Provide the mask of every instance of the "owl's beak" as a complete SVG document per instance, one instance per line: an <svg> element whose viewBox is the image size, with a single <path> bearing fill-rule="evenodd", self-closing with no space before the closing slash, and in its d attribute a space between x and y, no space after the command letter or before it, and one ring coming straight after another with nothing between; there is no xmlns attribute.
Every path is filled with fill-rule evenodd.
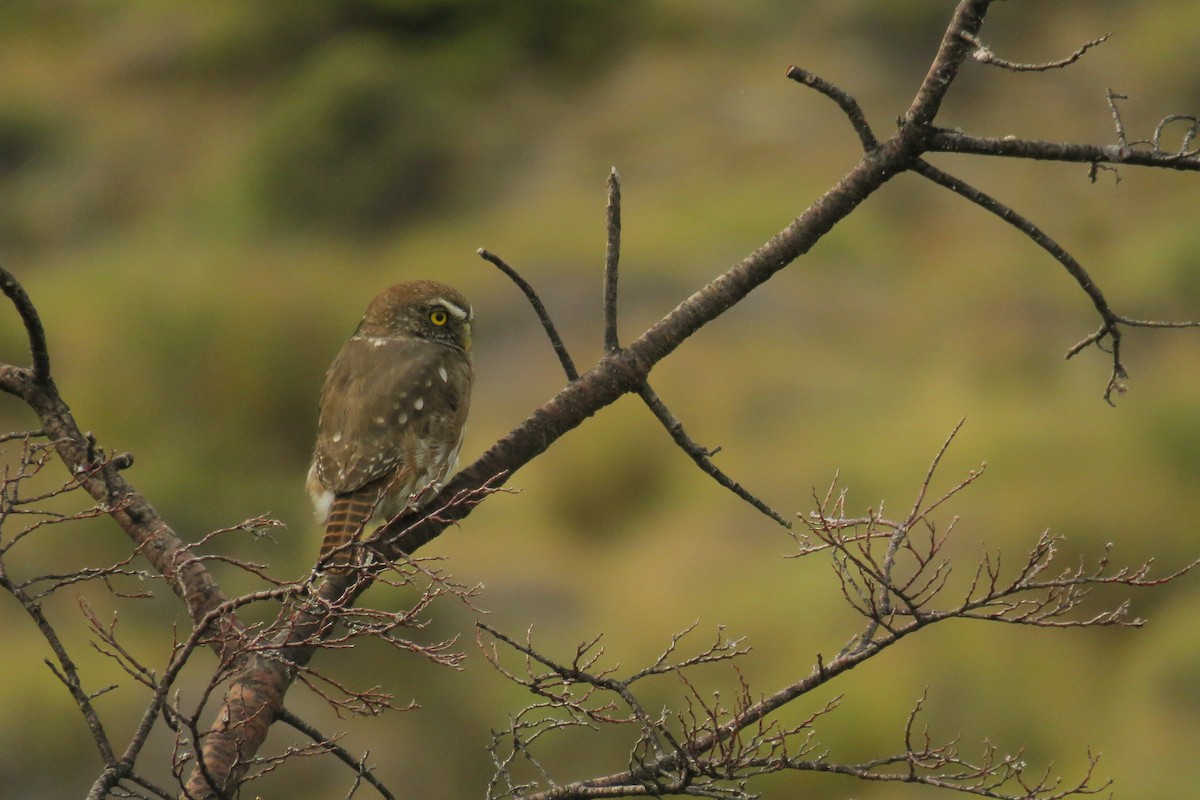
<svg viewBox="0 0 1200 800"><path fill-rule="evenodd" d="M461 325L461 334L459 340L463 350L467 352L470 352L472 344L472 332L471 323L464 321Z"/></svg>

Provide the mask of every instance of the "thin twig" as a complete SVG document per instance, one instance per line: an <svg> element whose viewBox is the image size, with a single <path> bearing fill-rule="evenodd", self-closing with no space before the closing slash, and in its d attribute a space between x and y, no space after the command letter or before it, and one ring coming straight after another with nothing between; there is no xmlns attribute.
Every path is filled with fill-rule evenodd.
<svg viewBox="0 0 1200 800"><path fill-rule="evenodd" d="M1155 151L1165 154L1169 152L1163 147L1162 140L1166 126L1176 122L1188 122L1188 127L1182 138L1179 148L1169 154L1178 158L1192 158L1200 153L1200 149L1188 149L1200 131L1200 119L1195 116L1186 114L1169 114L1161 119L1156 127L1151 141Z"/></svg>
<svg viewBox="0 0 1200 800"><path fill-rule="evenodd" d="M476 252L480 257L496 266L516 284L526 296L538 317L560 361L568 380L573 381L578 380L579 374L546 309L533 287L514 269L497 256L480 247Z"/></svg>
<svg viewBox="0 0 1200 800"><path fill-rule="evenodd" d="M28 439L44 437L46 435L44 431L40 429L25 431L16 431L0 433L0 443L6 442L19 439Z"/></svg>
<svg viewBox="0 0 1200 800"><path fill-rule="evenodd" d="M1120 394L1125 391L1125 381L1128 376L1120 358L1120 318L1111 308L1100 289L1094 282L1084 267L1068 252L1032 222L1009 207L980 190L918 158L913 165L913 170L937 184L956 193L997 216L1019 230L1058 261L1076 281L1091 300L1102 320L1104 332L1112 341L1112 373L1103 396L1106 402L1113 406L1111 397L1114 392Z"/></svg>
<svg viewBox="0 0 1200 800"><path fill-rule="evenodd" d="M621 228L621 208L620 177L614 166L607 181L608 199L606 210L606 232L607 236L605 262L603 297L604 315L604 349L610 352L619 349L617 325L618 290L618 264L620 256Z"/></svg>
<svg viewBox="0 0 1200 800"><path fill-rule="evenodd" d="M1128 141L1122 119L1116 101L1128 99L1128 96L1115 93L1111 88L1106 89L1106 99L1114 124L1118 145L1123 149L1128 147Z"/></svg>
<svg viewBox="0 0 1200 800"><path fill-rule="evenodd" d="M54 662L47 658L45 662L58 679L65 685L83 716L101 757L107 768L117 767L116 755L100 718L92 702L93 696L85 691L75 663L68 653L57 632L45 614L42 606L9 579L5 565L0 561L0 588L11 594L21 605L32 620L54 654L61 669L55 666Z"/></svg>
<svg viewBox="0 0 1200 800"><path fill-rule="evenodd" d="M1200 327L1200 320L1172 321L1150 320L1143 320L1126 317L1122 315L1116 315L1117 321L1129 327L1161 328L1168 329L1180 329Z"/></svg>
<svg viewBox="0 0 1200 800"><path fill-rule="evenodd" d="M700 445L688 437L681 424L665 405L655 391L646 382L639 391L639 395L668 432L677 445L694 461L701 470L759 511L790 530L792 523L724 473L712 463L710 457L718 452L720 448L710 450Z"/></svg>
<svg viewBox="0 0 1200 800"><path fill-rule="evenodd" d="M0 266L0 290L12 301L25 327L28 337L33 366L32 379L37 385L46 386L50 380L50 361L45 333L38 312L27 292L9 271Z"/></svg>
<svg viewBox="0 0 1200 800"><path fill-rule="evenodd" d="M811 88L832 99L844 112L859 138L864 150L869 152L878 147L878 141L865 118L861 108L855 99L846 91L805 69L793 65L785 72L788 78Z"/></svg>
<svg viewBox="0 0 1200 800"><path fill-rule="evenodd" d="M1075 63L1090 49L1103 43L1111 37L1111 32L1098 38L1088 41L1066 58L1043 63L1030 64L1008 61L996 55L976 36L963 32L961 37L976 47L972 57L978 62L995 66L1015 72L1039 72L1062 68Z"/></svg>
<svg viewBox="0 0 1200 800"><path fill-rule="evenodd" d="M356 775L370 784L387 800L395 800L395 796L361 761L357 760L344 748L336 744L333 738L327 737L307 722L285 707L279 709L276 714L276 719L288 725L307 736L320 747L328 751L356 772Z"/></svg>
<svg viewBox="0 0 1200 800"><path fill-rule="evenodd" d="M904 522L897 526L890 537L881 572L879 586L879 604L882 618L892 614L892 597L896 587L893 578L897 554L909 536L913 526L933 508L926 510L922 509L932 479L945 454L965 423L965 419L960 419L937 452L926 472L909 515ZM859 639L859 649L866 646L873 638L879 628L879 621L873 619Z"/></svg>

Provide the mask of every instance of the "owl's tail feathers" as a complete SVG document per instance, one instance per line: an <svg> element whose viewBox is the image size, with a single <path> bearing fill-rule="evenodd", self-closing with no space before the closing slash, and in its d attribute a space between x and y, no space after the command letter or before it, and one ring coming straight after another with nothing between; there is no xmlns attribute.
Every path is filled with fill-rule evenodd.
<svg viewBox="0 0 1200 800"><path fill-rule="evenodd" d="M326 523L325 535L320 548L318 564L327 573L344 574L352 560L354 548L351 543L358 539L375 512L379 497L378 487L365 487L353 492L336 496L332 502Z"/></svg>

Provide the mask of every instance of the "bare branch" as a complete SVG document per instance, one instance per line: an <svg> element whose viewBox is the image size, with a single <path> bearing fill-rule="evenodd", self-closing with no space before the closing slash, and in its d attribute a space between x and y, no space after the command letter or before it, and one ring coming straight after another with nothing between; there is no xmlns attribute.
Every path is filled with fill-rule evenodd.
<svg viewBox="0 0 1200 800"><path fill-rule="evenodd" d="M34 306L25 291L10 273L0 269L0 282L4 291L13 301L26 324L34 360L33 373L11 367L0 367L0 384L4 389L20 396L39 417L42 431L53 444L69 474L129 536L139 553L146 557L185 604L194 620L205 616L208 611L224 602L224 595L204 566L190 557L181 538L140 494L126 481L121 472L132 460L127 454L106 455L96 446L95 439L82 432L50 377L44 334ZM215 621L231 634L230 642L240 622L232 617ZM210 643L218 651L226 639L215 636Z"/></svg>
<svg viewBox="0 0 1200 800"><path fill-rule="evenodd" d="M793 65L788 67L786 74L788 78L814 89L834 101L844 112L859 138L865 153L873 151L879 144L865 117L857 101L846 91L805 69Z"/></svg>
<svg viewBox="0 0 1200 800"><path fill-rule="evenodd" d="M671 436L675 443L696 463L698 467L724 487L762 513L786 528L792 528L791 522L728 476L712 463L711 457L720 451L719 447L710 450L700 445L688 437L681 424L665 405L648 383L643 385L639 391L639 395Z"/></svg>
<svg viewBox="0 0 1200 800"><path fill-rule="evenodd" d="M613 351L619 348L617 324L618 290L618 266L620 255L621 225L621 208L620 177L614 166L607 181L608 193L608 202L606 208L606 230L607 236L605 261L603 298L604 314L604 346L606 351Z"/></svg>
<svg viewBox="0 0 1200 800"><path fill-rule="evenodd" d="M1200 171L1200 156L1193 154L1164 153L1148 149L1135 149L1131 144L1097 145L1020 139L1016 137L985 137L968 135L959 131L933 128L925 142L929 151L1079 163L1091 165L1105 164L1153 167L1185 171Z"/></svg>
<svg viewBox="0 0 1200 800"><path fill-rule="evenodd" d="M1014 72L1040 72L1063 68L1075 63L1089 50L1105 42L1112 36L1111 32L1098 38L1087 41L1081 47L1065 58L1048 62L1028 64L1009 61L996 55L975 36L963 31L962 37L977 48L972 56L978 62L999 67Z"/></svg>
<svg viewBox="0 0 1200 800"><path fill-rule="evenodd" d="M526 296L538 317L559 359L568 381L578 380L579 374L546 309L533 287L514 269L499 257L482 248L476 251L480 257L496 266L516 284Z"/></svg>
<svg viewBox="0 0 1200 800"><path fill-rule="evenodd" d="M980 759L969 760L960 754L956 740L934 745L928 734L917 735L915 720L925 701L919 701L906 721L903 753L857 763L836 763L827 752L815 758L814 721L836 708L836 701L797 726L785 728L772 721L776 712L904 638L947 619L968 619L1055 628L1142 624L1127 616L1127 602L1090 614L1081 612L1089 589L1098 586L1154 587L1178 578L1197 564L1163 576L1151 576L1149 562L1135 567L1113 567L1107 550L1094 566L1062 570L1056 563L1058 539L1044 533L1011 578L1002 578L999 565L984 557L964 596L942 607L948 589L949 563L941 553L953 524L940 535L930 513L975 481L976 471L935 500L927 502L932 479L958 429L957 425L935 456L918 489L916 502L903 523L892 523L873 513L852 524L881 525L893 531L889 536L855 535L849 520L828 518L832 490L810 522L811 531L834 551L833 566L846 600L868 619L868 630L827 664L820 656L808 676L756 700L739 671L739 690L732 702L700 692L687 674L697 665L735 659L744 652L739 640L726 640L720 631L716 644L692 659L675 659L677 644L695 625L676 636L652 664L623 678L601 662L600 636L579 645L571 662L549 658L534 647L529 632L521 643L480 622L478 628L523 656L523 670L505 668L494 644L482 649L499 673L533 693L539 700L512 718L508 731L496 734L491 748L497 769L488 797L529 800L680 795L712 797L748 797L742 785L746 777L785 769L836 773L864 780L906 782L1002 800L1058 800L1102 792L1109 784L1093 779L1094 757L1081 778L1073 783L1031 772L1022 753L1003 755L987 744ZM551 734L615 725L634 725L637 733L628 768L599 777L560 784L533 751L534 745ZM683 708L652 715L633 691L635 681L666 673L676 675L684 686ZM533 777L519 778L512 773L520 761L535 768ZM927 533L917 537L919 522Z"/></svg>
<svg viewBox="0 0 1200 800"><path fill-rule="evenodd" d="M331 753L345 764L355 771L356 775L374 787L385 800L395 800L395 796L365 765L366 753L361 760L355 760L347 750L336 743L335 738L325 736L313 726L284 707L277 715L278 719L311 739L313 743Z"/></svg>
<svg viewBox="0 0 1200 800"><path fill-rule="evenodd" d="M44 613L42 606L9 579L4 561L0 559L0 588L12 594L32 620L53 652L58 666L46 659L47 665L67 688L83 716L105 766L112 769L116 764L115 753L99 716L92 702L95 696L85 691L75 663L68 653L58 634Z"/></svg>
<svg viewBox="0 0 1200 800"><path fill-rule="evenodd" d="M13 431L0 433L0 443L16 440L38 438L45 436L45 432L40 429L26 431Z"/></svg>
<svg viewBox="0 0 1200 800"><path fill-rule="evenodd" d="M10 299L17 311L25 327L33 366L29 376L33 383L40 387L49 387L51 383L50 359L44 329L36 308L25 290L10 272L0 266L0 290ZM20 379L20 374L12 372L15 368L0 365L0 389L19 396L26 396L17 388L16 381Z"/></svg>
<svg viewBox="0 0 1200 800"><path fill-rule="evenodd" d="M1113 120L1118 146L1123 150L1130 146L1127 137L1122 118L1118 107L1116 101L1128 99L1127 95L1122 95L1115 93L1111 87L1106 90L1106 100Z"/></svg>
<svg viewBox="0 0 1200 800"><path fill-rule="evenodd" d="M970 44L968 38L977 36L992 0L962 0L957 7L941 41L938 52L909 109L902 118L909 125L920 127L930 125L939 111L944 98L968 54Z"/></svg>
<svg viewBox="0 0 1200 800"><path fill-rule="evenodd" d="M1200 132L1200 118L1193 115L1181 114L1171 114L1166 116L1157 124L1152 138L1150 142L1156 152L1167 153L1179 158L1192 158L1200 155L1200 148L1191 148L1192 143ZM1163 139L1167 127L1178 122L1186 122L1187 126L1181 138L1180 144L1174 152L1168 151L1163 144Z"/></svg>
<svg viewBox="0 0 1200 800"><path fill-rule="evenodd" d="M1123 121L1116 101L1130 99L1127 95L1117 94L1110 87L1106 92L1106 98L1113 120L1118 143L1121 148L1130 148L1148 145L1150 153L1163 159L1169 164L1176 163L1187 163L1188 159L1195 160L1200 154L1200 148L1191 148L1192 143L1200 132L1200 118L1189 114L1168 114L1157 123L1151 137L1146 139L1128 140ZM1187 122L1186 127L1177 148L1169 149L1162 143L1167 128L1177 122Z"/></svg>
<svg viewBox="0 0 1200 800"><path fill-rule="evenodd" d="M1112 373L1103 395L1106 402L1113 405L1111 397L1114 392L1121 394L1126 390L1125 382L1128 376L1120 356L1120 319L1111 308L1108 302L1085 268L1068 252L1032 222L1012 209L978 189L922 160L917 160L912 167L916 172L978 205L1018 229L1061 264L1089 297L1103 322L1104 333L1112 342Z"/></svg>

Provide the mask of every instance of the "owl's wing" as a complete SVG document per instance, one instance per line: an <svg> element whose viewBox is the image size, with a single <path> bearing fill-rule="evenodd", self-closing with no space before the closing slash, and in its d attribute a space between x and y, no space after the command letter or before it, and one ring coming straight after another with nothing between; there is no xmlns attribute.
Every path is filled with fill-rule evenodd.
<svg viewBox="0 0 1200 800"><path fill-rule="evenodd" d="M428 449L456 448L466 419L471 383L471 367L468 355L437 343L418 340L387 340L356 336L348 341L331 366L322 390L316 453L317 474L324 488L336 494L351 492L381 478L393 479L401 469L427 469Z"/></svg>

